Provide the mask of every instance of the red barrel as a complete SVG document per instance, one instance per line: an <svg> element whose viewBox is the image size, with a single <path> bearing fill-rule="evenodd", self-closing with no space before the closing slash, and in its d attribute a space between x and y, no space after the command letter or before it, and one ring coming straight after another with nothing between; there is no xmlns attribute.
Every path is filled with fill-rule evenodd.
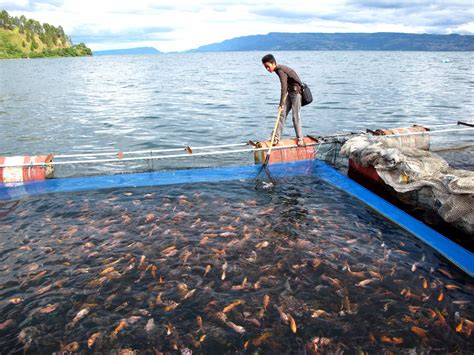
<svg viewBox="0 0 474 355"><path fill-rule="evenodd" d="M43 180L53 177L54 167L50 164L53 159L53 154L48 155L34 156L22 156L0 157L0 183L19 182L35 180ZM46 164L41 166L20 166L25 164Z"/></svg>
<svg viewBox="0 0 474 355"><path fill-rule="evenodd" d="M430 146L430 134L417 134L415 135L405 135L398 137L393 137L387 138L390 144L390 145L400 147L421 149L424 150L429 150ZM414 127L404 128L378 129L373 132L374 135L379 135L386 136L402 134L414 133L418 133L429 132L429 129L421 126L412 126Z"/></svg>
<svg viewBox="0 0 474 355"><path fill-rule="evenodd" d="M314 160L316 156L316 152L315 145L318 141L309 137L305 137L304 140L305 146L290 148L275 149L281 146L297 145L297 139L285 139L280 141L278 145L274 146L271 152L269 163L290 162L304 160ZM258 164L263 164L266 158L268 150L258 151L254 153L255 163ZM263 141L256 144L256 148L269 148L271 141Z"/></svg>
<svg viewBox="0 0 474 355"><path fill-rule="evenodd" d="M377 185L383 183L382 179L381 179L376 170L372 165L365 167L351 159L349 159L349 168L348 173L349 177L353 178L358 181L363 181L370 185L373 184Z"/></svg>

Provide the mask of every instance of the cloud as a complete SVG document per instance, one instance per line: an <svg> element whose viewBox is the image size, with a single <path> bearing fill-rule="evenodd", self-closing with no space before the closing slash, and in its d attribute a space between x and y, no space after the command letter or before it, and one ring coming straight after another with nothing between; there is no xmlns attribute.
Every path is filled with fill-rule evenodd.
<svg viewBox="0 0 474 355"><path fill-rule="evenodd" d="M402 32L425 33L457 33L470 34L474 33L474 8L471 1L453 0L448 2L439 0L393 0L334 0L328 1L300 0L296 2L288 0L260 0L256 2L248 0L182 0L178 1L174 0L32 0L4 1L0 0L0 7L17 16L21 15L58 26L62 25L67 34L71 36L74 42L83 41L94 50L131 47L141 45L153 46L162 51L174 51L185 50L239 36L277 32Z"/></svg>

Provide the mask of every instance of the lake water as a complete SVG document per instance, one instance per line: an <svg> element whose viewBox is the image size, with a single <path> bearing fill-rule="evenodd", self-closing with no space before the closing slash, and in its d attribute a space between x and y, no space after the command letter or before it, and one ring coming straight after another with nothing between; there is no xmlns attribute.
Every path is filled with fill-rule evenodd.
<svg viewBox="0 0 474 355"><path fill-rule="evenodd" d="M255 180L48 194L0 202L0 353L50 353L56 351L122 351L202 353L284 353L416 351L473 352L474 286L472 280L426 246L350 196L312 176L280 177L274 190L255 190ZM260 63L261 52L240 53L208 53L0 61L0 155L147 149L241 142L268 138L275 120L279 91L278 76L268 74ZM302 111L304 133L319 135L370 128L441 124L473 119L472 53L326 52L278 52L277 59L294 67L311 87L316 101ZM200 159L184 161L183 166L200 166ZM243 164L238 155L225 162ZM294 135L289 119L284 133Z"/></svg>
<svg viewBox="0 0 474 355"><path fill-rule="evenodd" d="M239 52L235 53L186 53L145 56L124 56L0 61L0 155L81 152L87 150L139 150L154 147L180 147L184 144L199 145L242 142L268 138L274 125L279 97L279 82L277 76L266 72L260 62L263 52ZM473 98L474 82L474 53L431 52L276 52L278 62L292 66L313 91L315 102L302 109L304 134L322 135L343 131L364 130L368 128L409 126L415 123L429 125L471 120L474 112ZM283 133L294 136L290 118Z"/></svg>

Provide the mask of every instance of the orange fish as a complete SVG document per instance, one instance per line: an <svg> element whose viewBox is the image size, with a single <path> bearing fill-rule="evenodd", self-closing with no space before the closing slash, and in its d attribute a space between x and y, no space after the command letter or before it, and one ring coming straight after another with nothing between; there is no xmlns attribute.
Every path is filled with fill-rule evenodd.
<svg viewBox="0 0 474 355"><path fill-rule="evenodd" d="M87 341L88 348L91 349L95 342L98 337L101 336L102 333L100 332L96 332L89 337Z"/></svg>
<svg viewBox="0 0 474 355"><path fill-rule="evenodd" d="M166 312L176 309L179 305L180 304L173 301L171 303L164 307L164 311Z"/></svg>
<svg viewBox="0 0 474 355"><path fill-rule="evenodd" d="M381 339L382 342L390 343L398 345L403 343L403 338L397 338L395 337L391 338L386 336L382 336Z"/></svg>
<svg viewBox="0 0 474 355"><path fill-rule="evenodd" d="M113 338L115 338L120 331L128 325L127 321L124 319L122 319L118 325L112 333L111 336Z"/></svg>
<svg viewBox="0 0 474 355"><path fill-rule="evenodd" d="M224 307L223 312L223 313L227 313L231 311L234 308L241 304L244 304L244 300L238 299L240 300L237 300L228 305L229 306Z"/></svg>
<svg viewBox="0 0 474 355"><path fill-rule="evenodd" d="M411 331L417 335L417 336L422 337L426 337L427 335L426 331L421 328L420 328L416 326L412 326L411 329Z"/></svg>
<svg viewBox="0 0 474 355"><path fill-rule="evenodd" d="M288 317L290 321L290 328L293 333L296 334L297 330L297 326L295 321L293 317L289 314L287 314Z"/></svg>
<svg viewBox="0 0 474 355"><path fill-rule="evenodd" d="M270 296L266 294L265 294L263 298L263 306L264 310L266 310L269 304L270 300Z"/></svg>
<svg viewBox="0 0 474 355"><path fill-rule="evenodd" d="M261 346L267 339L271 337L272 333L268 332L264 332L256 338L252 340L252 344L257 347Z"/></svg>

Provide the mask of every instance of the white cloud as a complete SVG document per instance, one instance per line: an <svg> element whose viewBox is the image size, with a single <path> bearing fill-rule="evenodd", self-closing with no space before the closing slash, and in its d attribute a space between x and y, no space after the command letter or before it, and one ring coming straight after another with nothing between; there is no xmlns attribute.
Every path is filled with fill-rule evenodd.
<svg viewBox="0 0 474 355"><path fill-rule="evenodd" d="M75 40L84 41L94 50L143 46L153 46L162 51L176 51L185 50L239 36L272 32L373 32L456 33L474 33L474 8L470 1L453 0L449 2L434 0L393 1L357 0L314 1L310 0L291 1L287 0L262 1L206 0L202 1L180 0L162 0L158 1L146 0L64 0L0 1L0 8L5 8L13 15L22 15L58 26L62 25L66 32Z"/></svg>

